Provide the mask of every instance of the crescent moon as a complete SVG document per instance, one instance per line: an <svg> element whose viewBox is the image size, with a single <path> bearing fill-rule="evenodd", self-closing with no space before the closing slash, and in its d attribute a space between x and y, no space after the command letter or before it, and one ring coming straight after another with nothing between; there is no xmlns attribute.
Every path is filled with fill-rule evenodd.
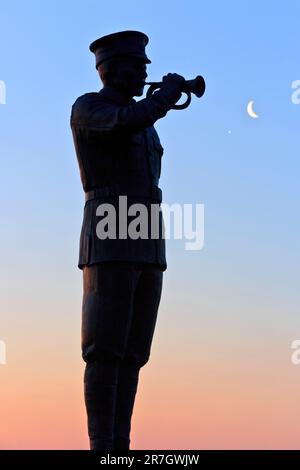
<svg viewBox="0 0 300 470"><path fill-rule="evenodd" d="M250 101L247 106L247 111L250 117L254 118L258 118L260 116L254 112L253 107L254 101Z"/></svg>

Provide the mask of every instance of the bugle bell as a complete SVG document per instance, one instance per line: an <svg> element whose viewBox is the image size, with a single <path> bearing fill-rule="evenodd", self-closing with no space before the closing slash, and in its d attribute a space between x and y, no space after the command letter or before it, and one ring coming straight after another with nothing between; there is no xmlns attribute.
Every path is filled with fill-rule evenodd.
<svg viewBox="0 0 300 470"><path fill-rule="evenodd" d="M192 93L199 98L202 97L205 91L205 82L202 76L198 75L195 79L190 80L186 80L182 90L181 91L187 95L187 99L184 103L177 105L176 104L170 109L174 109L178 110L187 108L191 102L191 93ZM145 96L149 97L154 91L162 86L164 82L146 82L145 84L150 86Z"/></svg>

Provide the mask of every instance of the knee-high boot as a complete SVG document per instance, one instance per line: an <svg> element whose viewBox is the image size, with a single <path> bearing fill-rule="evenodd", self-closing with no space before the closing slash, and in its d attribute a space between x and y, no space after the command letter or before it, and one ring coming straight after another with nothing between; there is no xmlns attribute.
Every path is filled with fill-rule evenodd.
<svg viewBox="0 0 300 470"><path fill-rule="evenodd" d="M113 450L114 446L114 425L116 405L118 378L118 371L119 365L118 358L110 358L103 356L92 362L87 362L84 375L84 393L88 422L88 432L90 440L90 446L91 450L102 450L104 451Z"/></svg>
<svg viewBox="0 0 300 470"><path fill-rule="evenodd" d="M138 384L139 374L140 367L134 363L131 363L124 360L120 365L118 383L117 397L115 417L114 436L114 450L129 450L130 446L130 439L131 421Z"/></svg>

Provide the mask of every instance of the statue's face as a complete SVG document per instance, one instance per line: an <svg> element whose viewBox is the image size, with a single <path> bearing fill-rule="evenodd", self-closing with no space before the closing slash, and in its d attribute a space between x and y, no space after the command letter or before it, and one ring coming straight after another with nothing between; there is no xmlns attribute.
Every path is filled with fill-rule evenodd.
<svg viewBox="0 0 300 470"><path fill-rule="evenodd" d="M145 80L148 75L146 74L147 64L142 60L137 58L131 57L123 57L119 59L118 64L116 76L114 82L115 87L122 90L129 96L142 96L145 84Z"/></svg>

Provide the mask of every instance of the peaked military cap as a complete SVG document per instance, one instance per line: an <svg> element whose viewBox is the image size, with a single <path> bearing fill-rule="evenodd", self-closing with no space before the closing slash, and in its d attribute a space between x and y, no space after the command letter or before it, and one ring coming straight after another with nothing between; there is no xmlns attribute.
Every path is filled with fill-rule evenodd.
<svg viewBox="0 0 300 470"><path fill-rule="evenodd" d="M114 33L101 37L90 44L89 49L95 54L96 62L96 68L104 61L115 56L131 56L139 58L145 61L145 63L151 63L151 60L147 56L145 52L145 47L148 43L149 39L147 35L141 32L128 30Z"/></svg>

